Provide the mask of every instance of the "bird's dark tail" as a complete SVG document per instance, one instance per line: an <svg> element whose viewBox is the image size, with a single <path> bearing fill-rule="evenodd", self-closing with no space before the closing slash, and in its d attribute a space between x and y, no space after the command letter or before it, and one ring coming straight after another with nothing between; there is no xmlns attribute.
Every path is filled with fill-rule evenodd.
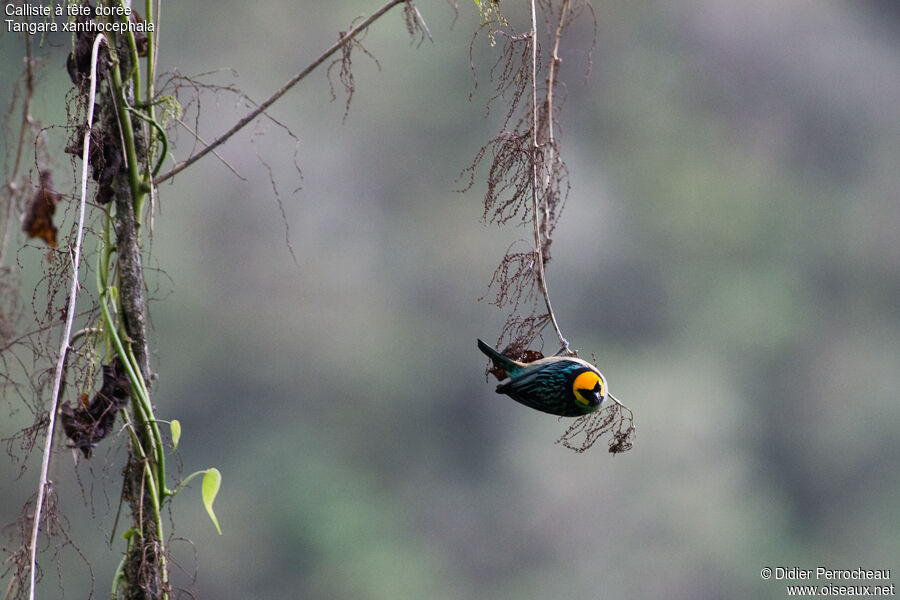
<svg viewBox="0 0 900 600"><path fill-rule="evenodd" d="M478 338L477 342L478 348L491 359L495 366L502 368L511 376L521 369L520 365L510 359L497 351L493 348Z"/></svg>

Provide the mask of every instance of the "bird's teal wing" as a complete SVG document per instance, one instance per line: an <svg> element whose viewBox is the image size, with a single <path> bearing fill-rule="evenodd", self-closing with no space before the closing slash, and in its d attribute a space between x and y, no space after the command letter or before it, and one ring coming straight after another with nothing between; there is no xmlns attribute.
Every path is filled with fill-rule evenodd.
<svg viewBox="0 0 900 600"><path fill-rule="evenodd" d="M517 389L536 391L549 388L555 388L563 385L568 377L577 370L582 369L581 365L569 361L562 360L541 364L526 365L520 374L512 379L508 384L514 384Z"/></svg>
<svg viewBox="0 0 900 600"><path fill-rule="evenodd" d="M577 373L585 371L586 367L573 361L561 360L530 367L526 366L522 373L497 386L497 392L508 395L520 403L540 411L562 416L577 416L587 412L575 400L571 387L571 382Z"/></svg>

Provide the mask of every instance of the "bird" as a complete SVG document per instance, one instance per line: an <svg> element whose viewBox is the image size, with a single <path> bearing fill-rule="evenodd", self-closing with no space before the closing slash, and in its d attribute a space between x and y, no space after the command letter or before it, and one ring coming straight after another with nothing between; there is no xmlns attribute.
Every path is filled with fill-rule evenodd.
<svg viewBox="0 0 900 600"><path fill-rule="evenodd" d="M508 377L497 386L496 392L510 397L521 404L542 412L564 417L575 417L593 413L600 409L605 399L609 397L618 403L608 392L606 379L596 367L588 362L575 357L552 356L525 363L510 359L478 338L477 347L491 359L494 365L506 371Z"/></svg>

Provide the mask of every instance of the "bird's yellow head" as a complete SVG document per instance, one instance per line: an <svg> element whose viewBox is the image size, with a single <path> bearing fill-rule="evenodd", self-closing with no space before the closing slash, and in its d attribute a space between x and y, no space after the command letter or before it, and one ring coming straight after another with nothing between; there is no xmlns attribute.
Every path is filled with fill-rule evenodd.
<svg viewBox="0 0 900 600"><path fill-rule="evenodd" d="M600 406L607 394L607 387L605 379L599 372L591 370L587 370L577 375L572 384L572 391L576 401L586 409L595 409Z"/></svg>

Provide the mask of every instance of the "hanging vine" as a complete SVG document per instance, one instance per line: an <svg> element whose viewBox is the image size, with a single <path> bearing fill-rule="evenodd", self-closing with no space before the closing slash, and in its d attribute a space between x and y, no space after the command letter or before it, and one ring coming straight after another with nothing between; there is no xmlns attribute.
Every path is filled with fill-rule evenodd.
<svg viewBox="0 0 900 600"><path fill-rule="evenodd" d="M487 28L492 46L498 38L502 45L497 59L489 72L496 89L488 101L488 110L501 98L505 99L507 108L499 133L478 151L471 165L462 172L466 182L463 192L475 184L477 169L490 156L483 216L485 222L501 225L512 222L532 229L533 242L514 242L503 257L488 286L492 293L490 303L507 312L507 319L497 341L503 355L516 360L532 362L544 355L530 348L550 324L559 343L558 355L577 357L562 329L552 307L546 271L553 234L570 189L567 166L561 158L557 134L560 103L556 101L560 65L559 48L567 27L580 16L593 14L588 2L563 0L556 4L549 0L531 1L530 6L530 31L518 34L503 15L498 0L475 0L481 14L483 30ZM604 433L611 433L610 452L617 453L630 449L634 436L633 413L609 393L612 401L599 410L579 417L557 442L577 452L588 450ZM546 16L552 50L549 60L545 62L540 50L537 22L539 10Z"/></svg>

